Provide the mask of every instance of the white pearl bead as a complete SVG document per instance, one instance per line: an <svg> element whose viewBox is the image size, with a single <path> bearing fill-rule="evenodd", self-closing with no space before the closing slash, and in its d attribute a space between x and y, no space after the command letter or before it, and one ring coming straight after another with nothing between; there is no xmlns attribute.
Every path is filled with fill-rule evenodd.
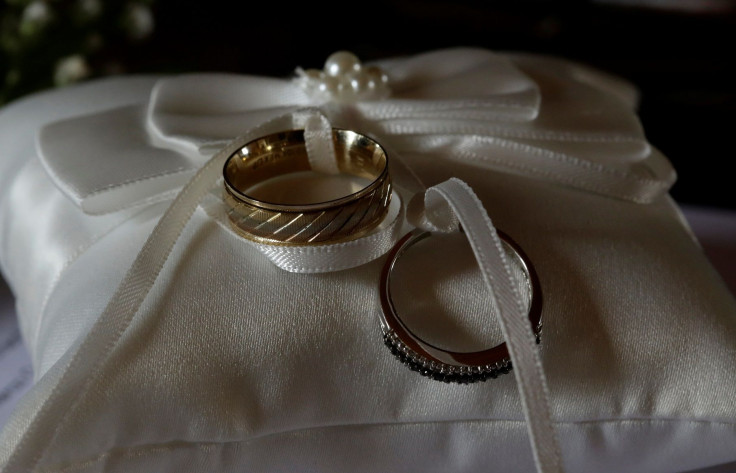
<svg viewBox="0 0 736 473"><path fill-rule="evenodd" d="M329 96L335 94L338 89L338 80L334 77L324 76L320 78L317 88L317 91L321 94L325 96Z"/></svg>
<svg viewBox="0 0 736 473"><path fill-rule="evenodd" d="M390 90L388 84L388 77L379 67L371 66L364 70L365 73L368 79L367 87L370 91L371 98L376 99L384 98L390 95Z"/></svg>
<svg viewBox="0 0 736 473"><path fill-rule="evenodd" d="M388 84L388 77L379 67L375 66L370 66L365 68L365 72L369 79L373 80L377 84Z"/></svg>
<svg viewBox="0 0 736 473"><path fill-rule="evenodd" d="M363 68L359 59L353 53L346 51L339 51L329 56L322 71L314 69L298 70L300 87L309 95L316 99L346 103L352 103L364 100L379 100L390 96L389 78L381 69L375 66Z"/></svg>
<svg viewBox="0 0 736 473"><path fill-rule="evenodd" d="M359 59L353 53L346 51L339 51L330 55L325 62L324 69L327 75L334 77L347 73L360 70L361 66Z"/></svg>
<svg viewBox="0 0 736 473"><path fill-rule="evenodd" d="M336 98L340 101L346 102L350 102L354 100L355 94L351 86L349 78L345 76L341 76L338 81Z"/></svg>
<svg viewBox="0 0 736 473"><path fill-rule="evenodd" d="M356 95L361 95L369 90L369 78L364 71L359 71L348 75L347 78L349 82L351 88Z"/></svg>
<svg viewBox="0 0 736 473"><path fill-rule="evenodd" d="M339 95L338 99L342 102L347 103L352 103L356 102L361 99L364 89L357 87L356 89L355 78L351 76L343 76L339 83L341 87L339 91Z"/></svg>

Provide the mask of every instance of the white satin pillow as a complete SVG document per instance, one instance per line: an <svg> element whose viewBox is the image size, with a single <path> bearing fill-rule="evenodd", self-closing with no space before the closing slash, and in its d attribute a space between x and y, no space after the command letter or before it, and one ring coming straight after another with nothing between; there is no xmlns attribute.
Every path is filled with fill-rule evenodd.
<svg viewBox="0 0 736 473"><path fill-rule="evenodd" d="M228 96L221 77L195 75L172 78L136 77L109 79L34 96L6 107L0 116L0 262L17 299L22 332L33 359L37 382L3 431L0 455L3 472L197 471L533 471L535 467L513 375L470 385L440 384L406 369L384 348L378 324L378 278L384 258L341 271L301 274L282 270L229 229L215 187L186 226L150 292L114 344L97 347L90 330L179 187L222 139L202 125L234 113L226 100L181 101L190 93ZM443 117L391 117L362 104L363 125L399 155L427 186L455 177L471 185L495 223L522 246L539 274L544 300L544 334L539 349L566 471L680 471L736 461L736 302L705 257L667 193L666 161L647 144L629 100L631 89L606 76L560 60L524 55L490 57L475 49L443 52L479 84L493 83L489 110L521 110L514 120L508 113L472 118L440 137ZM497 324L484 313L484 290L472 258L458 239L431 238L427 247L414 249L402 263L401 310L411 311L423 334L437 343L468 348L498 342ZM513 167L516 159L548 159L563 169L572 162L581 168L579 178ZM389 60L382 65L411 77L431 77L421 57ZM80 347L106 354L104 359L77 359ZM229 77L234 87L247 91L250 78ZM446 87L427 87L428 93L448 94ZM336 123L346 117L326 107ZM259 79L251 87L274 86ZM171 180L145 180L163 174Z"/></svg>

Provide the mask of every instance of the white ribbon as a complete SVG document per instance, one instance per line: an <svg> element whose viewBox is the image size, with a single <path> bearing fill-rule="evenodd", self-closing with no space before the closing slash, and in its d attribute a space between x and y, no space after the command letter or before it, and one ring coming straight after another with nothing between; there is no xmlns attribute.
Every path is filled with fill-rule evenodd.
<svg viewBox="0 0 736 473"><path fill-rule="evenodd" d="M404 208L401 194L394 189L387 214L379 226L361 238L344 242L315 245L286 246L265 244L242 238L243 244L254 247L278 267L289 272L302 273L318 273L338 271L363 265L386 254L407 230L408 226L404 217ZM233 232L219 196L209 196L203 203L204 210L226 229Z"/></svg>
<svg viewBox="0 0 736 473"><path fill-rule="evenodd" d="M57 378L44 381L54 385L48 396L41 404L35 416L25 431L14 452L37 451L23 447L31 438L41 448L32 459L11 456L5 466L5 471L21 471L20 465L29 462L28 471L33 470L44 457L47 448L52 445L60 430L57 426L65 423L75 411L80 401L100 372L101 368L154 284L166 262L174 245L200 202L220 177L226 158L251 140L268 132L290 115L273 119L250 130L237 138L213 156L182 189L159 221L102 313L76 351L67 354L52 371L59 374Z"/></svg>
<svg viewBox="0 0 736 473"><path fill-rule="evenodd" d="M229 155L282 120L278 117L238 137L209 160L181 191L156 226L118 287L107 306L78 349L60 361L64 366L49 393L14 451L21 452L28 450L22 446L30 439L44 447L31 461L31 470L43 459L46 450L61 430L53 427L64 424L74 414L83 394L97 377L105 361L152 288L172 249L197 206L219 178L223 164ZM549 409L546 384L534 341L534 336L524 313L524 305L516 287L497 234L482 204L467 185L455 178L427 190L426 194L424 218L435 228L450 229L456 217L466 231L492 298L496 299L502 331L513 363L536 464L539 472L562 472L562 463ZM10 472L30 459L11 456L5 466ZM442 211L435 201L438 196L446 200L452 209L452 214ZM94 360L90 369L83 368L89 361Z"/></svg>
<svg viewBox="0 0 736 473"><path fill-rule="evenodd" d="M377 62L389 76L392 93L389 99L354 103L316 102L291 80L226 74L194 74L162 79L155 87L145 111L136 106L53 123L41 131L38 144L40 157L53 180L72 200L89 213L105 213L170 198L209 157L245 129L271 122L270 132L291 128L306 128L310 160L322 172L335 173L334 151L325 136L330 124L368 134L390 150L394 185L417 189L411 172L401 172L400 154L422 155L427 159L451 160L548 181L587 192L643 203L650 202L668 191L676 176L668 161L647 142L629 100L622 99L628 89L600 73L564 61L519 55L506 57L479 49L462 48L436 51L411 57ZM316 253L312 250L287 255L267 249L264 253L283 269L311 272L340 266L333 263L298 261ZM377 238L382 243L373 248L361 248L369 254L379 255L388 240ZM348 258L348 250L339 252L344 261L366 262L366 257Z"/></svg>
<svg viewBox="0 0 736 473"><path fill-rule="evenodd" d="M243 239L244 243L254 247L280 268L291 272L304 273L317 273L337 271L352 268L369 262L386 254L399 239L406 226L401 193L424 187L401 162L398 154L394 154L390 160L395 161L393 176L408 184L408 189L395 185L387 213L382 222L366 235L358 239L345 242L310 245L286 246L265 244ZM310 163L315 171L333 175L338 168L332 143L332 125L318 109L306 108L290 112L255 127L262 135L286 125L305 129L305 145ZM204 202L204 209L229 231L233 231L218 193L214 198ZM245 134L256 139L255 131ZM224 148L231 149L231 143Z"/></svg>
<svg viewBox="0 0 736 473"><path fill-rule="evenodd" d="M424 195L424 203L414 198L412 212L416 213L414 219L423 227L431 231L456 231L458 221L466 234L479 266L483 279L498 310L498 319L513 365L513 370L519 390L531 445L538 471L548 473L558 473L563 471L562 460L550 412L548 391L542 365L537 350L535 336L527 316L526 308L511 270L497 232L481 202L469 186L461 180L453 178L428 189Z"/></svg>
<svg viewBox="0 0 736 473"><path fill-rule="evenodd" d="M350 128L368 135L399 153L423 153L441 159L455 159L502 172L518 174L616 198L645 203L654 200L667 191L676 177L670 165L647 141L629 98L633 89L598 72L562 60L522 55L499 55L482 49L458 48L375 62L388 74L392 93L388 99L347 104L318 101L304 92L293 80L229 74L191 74L161 79L153 90L148 105L112 110L50 124L40 132L38 144L40 158L57 186L88 213L98 214L170 198L210 156L243 131L274 118L305 108L317 109L335 126Z"/></svg>
<svg viewBox="0 0 736 473"><path fill-rule="evenodd" d="M333 129L327 118L316 110L310 110L308 109L302 112L296 112L294 121L297 128L304 129L304 139L307 156L311 170L321 173L331 175L335 175L340 173L335 152L333 138Z"/></svg>
<svg viewBox="0 0 736 473"><path fill-rule="evenodd" d="M318 107L331 123L373 135L380 142L390 144L397 152L434 154L440 159L455 159L504 172L514 173L612 197L643 203L650 202L668 190L674 181L675 173L667 161L648 143L630 101L619 99L629 90L603 74L567 62L518 56L512 62L506 57L475 49L454 49L433 52L401 60L377 62L389 75L392 94L388 99L350 104L329 102L316 103L286 79L256 80L250 77L215 75L192 75L163 80L153 93L148 112L148 129L155 142L164 147L188 146L189 152L205 152L213 146L220 147L240 130L238 126L301 107ZM201 108L189 106L182 112L182 104L193 94ZM225 102L222 97L225 92L235 98Z"/></svg>

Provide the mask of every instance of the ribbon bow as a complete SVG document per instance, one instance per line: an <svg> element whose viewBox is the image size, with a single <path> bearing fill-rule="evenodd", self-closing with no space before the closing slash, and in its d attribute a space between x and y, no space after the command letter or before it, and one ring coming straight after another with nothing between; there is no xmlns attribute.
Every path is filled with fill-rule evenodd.
<svg viewBox="0 0 736 473"><path fill-rule="evenodd" d="M371 64L385 72L391 92L388 98L347 103L308 93L293 79L227 74L190 74L161 79L152 91L149 102L53 123L45 127L39 135L39 150L42 161L58 186L87 213L99 214L172 197L213 153L245 130L270 122L273 131L294 125L278 118L304 108L317 109L334 124L370 134L391 150L403 155L452 160L545 180L586 191L642 203L651 202L670 188L676 177L668 161L647 142L633 108L635 92L628 84L594 70L559 59L525 55L501 55L480 49L460 48L435 51L411 57L383 60Z"/></svg>

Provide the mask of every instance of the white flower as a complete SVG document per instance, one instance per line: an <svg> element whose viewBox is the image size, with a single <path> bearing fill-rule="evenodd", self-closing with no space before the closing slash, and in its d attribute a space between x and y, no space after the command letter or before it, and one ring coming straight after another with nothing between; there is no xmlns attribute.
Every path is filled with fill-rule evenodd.
<svg viewBox="0 0 736 473"><path fill-rule="evenodd" d="M23 12L21 21L40 26L49 22L52 16L49 8L44 1L36 0L26 6Z"/></svg>
<svg viewBox="0 0 736 473"><path fill-rule="evenodd" d="M79 8L81 12L89 18L97 18L101 14L102 10L102 4L100 0L79 0Z"/></svg>
<svg viewBox="0 0 736 473"><path fill-rule="evenodd" d="M60 59L57 63L54 75L54 82L58 87L76 82L90 75L90 69L85 59L82 55L77 54Z"/></svg>
<svg viewBox="0 0 736 473"><path fill-rule="evenodd" d="M53 15L49 6L44 1L38 0L30 3L23 10L19 27L19 30L22 35L29 37L39 34L53 19Z"/></svg>
<svg viewBox="0 0 736 473"><path fill-rule="evenodd" d="M128 31L131 38L136 39L142 39L150 35L154 28L154 20L152 12L147 6L135 3L128 5L126 23Z"/></svg>

